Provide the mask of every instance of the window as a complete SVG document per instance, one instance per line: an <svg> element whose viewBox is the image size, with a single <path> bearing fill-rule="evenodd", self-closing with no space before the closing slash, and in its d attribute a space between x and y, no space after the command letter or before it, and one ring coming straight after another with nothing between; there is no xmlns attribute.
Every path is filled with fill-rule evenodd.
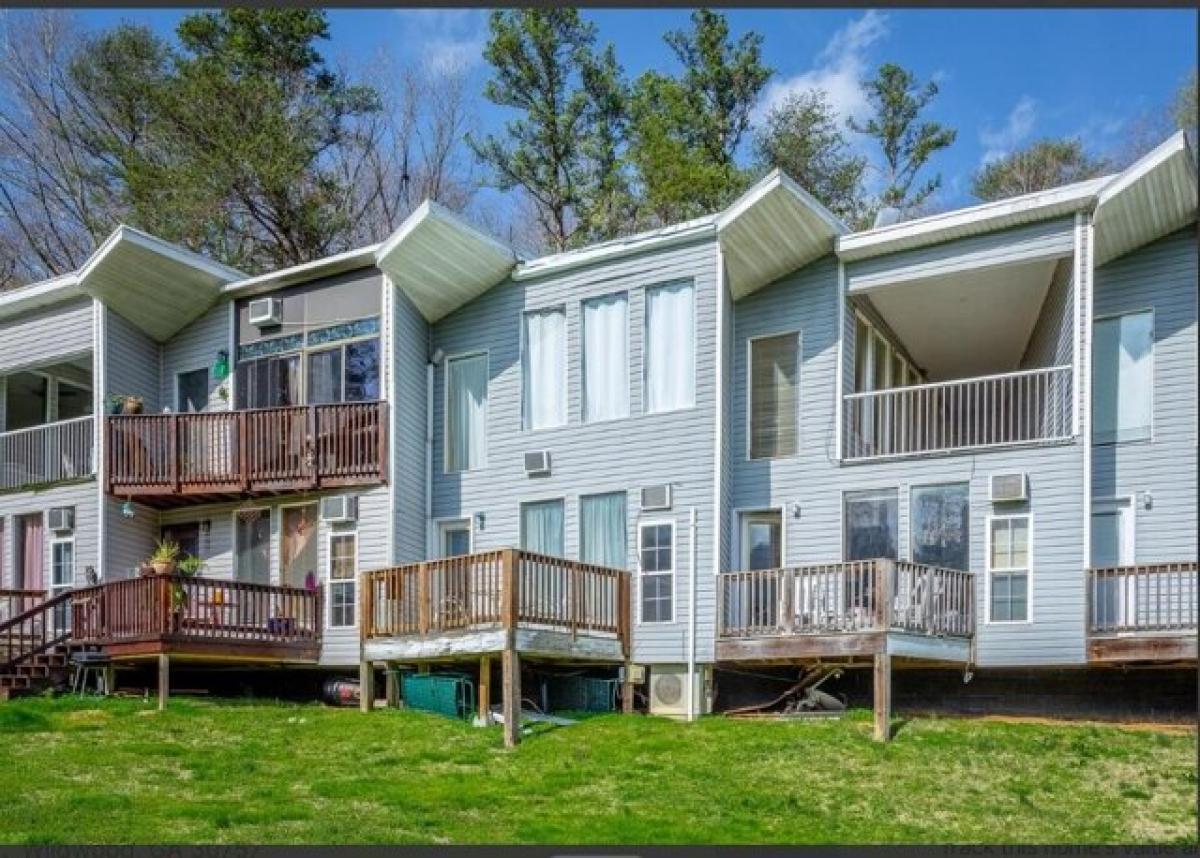
<svg viewBox="0 0 1200 858"><path fill-rule="evenodd" d="M628 300L625 293L593 299L582 304L583 326L583 420L587 422L627 417L629 410Z"/></svg>
<svg viewBox="0 0 1200 858"><path fill-rule="evenodd" d="M167 525L160 529L160 539L174 542L180 546L180 557L191 556L200 557L200 522L190 522Z"/></svg>
<svg viewBox="0 0 1200 858"><path fill-rule="evenodd" d="M1093 439L1097 444L1148 439L1151 435L1153 374L1153 312L1147 311L1096 320L1094 327L1093 368Z"/></svg>
<svg viewBox="0 0 1200 858"><path fill-rule="evenodd" d="M207 367L195 370L179 373L177 379L176 407L178 412L199 412L207 409L209 392L209 376Z"/></svg>
<svg viewBox="0 0 1200 858"><path fill-rule="evenodd" d="M897 491L893 489L873 491L852 492L845 494L844 513L844 560L849 561L883 558L898 559L897 523L898 513Z"/></svg>
<svg viewBox="0 0 1200 858"><path fill-rule="evenodd" d="M564 502L560 499L555 500L525 503L521 504L520 534L521 548L533 552L558 557L564 556Z"/></svg>
<svg viewBox="0 0 1200 858"><path fill-rule="evenodd" d="M1028 617L1028 585L1030 570L1030 518L1027 514L994 518L989 521L989 545L988 560L990 604L990 619L994 622L1025 621Z"/></svg>
<svg viewBox="0 0 1200 858"><path fill-rule="evenodd" d="M486 353L447 359L446 366L445 472L452 473L483 467L486 453L486 421L488 390L488 359Z"/></svg>
<svg viewBox="0 0 1200 858"><path fill-rule="evenodd" d="M57 384L57 420L64 420L74 419L92 414L93 410L93 400L92 391L84 386L59 380Z"/></svg>
<svg viewBox="0 0 1200 858"><path fill-rule="evenodd" d="M628 561L626 523L627 497L625 491L580 497L580 559L584 562L614 568L626 569Z"/></svg>
<svg viewBox="0 0 1200 858"><path fill-rule="evenodd" d="M18 372L6 377L5 389L4 427L7 432L41 425L48 422L48 378L42 374L29 372Z"/></svg>
<svg viewBox="0 0 1200 858"><path fill-rule="evenodd" d="M665 285L646 289L644 364L644 409L648 414L690 407L694 404L695 374L695 354L694 289L690 282Z"/></svg>
<svg viewBox="0 0 1200 858"><path fill-rule="evenodd" d="M1130 497L1118 499L1092 500L1090 564L1092 568L1108 568L1133 565L1135 561L1135 518ZM1093 621L1101 629L1127 625L1137 614L1137 581L1134 575L1107 575L1093 579Z"/></svg>
<svg viewBox="0 0 1200 858"><path fill-rule="evenodd" d="M52 593L60 592L71 587L74 582L75 560L75 546L74 539L70 537L64 538L55 537L51 542L51 585Z"/></svg>
<svg viewBox="0 0 1200 858"><path fill-rule="evenodd" d="M307 403L312 404L367 401L379 399L380 384L379 339L371 339L347 343L327 350L308 352Z"/></svg>
<svg viewBox="0 0 1200 858"><path fill-rule="evenodd" d="M910 504L911 552L912 561L921 564L965 571L970 570L969 539L969 487L967 483L913 487L911 493Z"/></svg>
<svg viewBox="0 0 1200 858"><path fill-rule="evenodd" d="M452 557L465 555L470 553L471 545L471 533L469 521L465 520L457 520L438 524L440 557Z"/></svg>
<svg viewBox="0 0 1200 858"><path fill-rule="evenodd" d="M330 614L329 623L330 627L349 627L355 625L356 555L357 536L354 532L342 533L334 532L329 535L329 592Z"/></svg>
<svg viewBox="0 0 1200 858"><path fill-rule="evenodd" d="M236 408L241 409L250 409L293 406L303 404L301 381L301 363L299 354L280 355L238 362L236 370Z"/></svg>
<svg viewBox="0 0 1200 858"><path fill-rule="evenodd" d="M562 307L526 313L523 318L524 327L522 361L523 396L522 403L524 429L534 430L564 425L566 421L566 334L565 311Z"/></svg>
<svg viewBox="0 0 1200 858"><path fill-rule="evenodd" d="M782 515L778 510L761 512L745 513L741 514L741 569L747 571L782 568Z"/></svg>
<svg viewBox="0 0 1200 858"><path fill-rule="evenodd" d="M235 515L235 531L236 549L235 578L239 581L263 584L270 584L270 543L271 517L269 509L239 510Z"/></svg>
<svg viewBox="0 0 1200 858"><path fill-rule="evenodd" d="M640 615L641 623L671 623L673 616L674 546L674 524L670 522L645 522L639 526Z"/></svg>
<svg viewBox="0 0 1200 858"><path fill-rule="evenodd" d="M750 444L749 455L751 459L791 456L798 452L799 409L800 337L796 332L777 336L764 337L751 340L749 376L750 397L749 426Z"/></svg>

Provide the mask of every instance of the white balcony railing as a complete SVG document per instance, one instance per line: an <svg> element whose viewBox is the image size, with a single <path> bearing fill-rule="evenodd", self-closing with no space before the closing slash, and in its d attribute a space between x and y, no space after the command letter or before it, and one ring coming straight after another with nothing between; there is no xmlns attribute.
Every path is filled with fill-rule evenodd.
<svg viewBox="0 0 1200 858"><path fill-rule="evenodd" d="M94 417L86 416L3 433L0 433L0 491L77 479L94 474Z"/></svg>
<svg viewBox="0 0 1200 858"><path fill-rule="evenodd" d="M909 455L1067 439L1072 435L1073 401L1072 366L1059 366L1047 368L846 395L844 401L844 455L848 460Z"/></svg>

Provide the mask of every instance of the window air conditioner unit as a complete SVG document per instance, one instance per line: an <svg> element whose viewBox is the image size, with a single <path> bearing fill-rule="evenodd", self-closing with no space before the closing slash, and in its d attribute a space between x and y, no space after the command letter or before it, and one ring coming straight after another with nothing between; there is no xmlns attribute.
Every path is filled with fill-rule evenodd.
<svg viewBox="0 0 1200 858"><path fill-rule="evenodd" d="M357 519L357 497L350 495L338 495L322 498L320 508L320 516L322 521L329 523L339 523L352 522Z"/></svg>
<svg viewBox="0 0 1200 858"><path fill-rule="evenodd" d="M641 510L666 510L672 507L672 488L669 483L641 488Z"/></svg>
<svg viewBox="0 0 1200 858"><path fill-rule="evenodd" d="M278 325L282 322L282 300L277 297L268 297L252 300L249 304L249 324L260 327Z"/></svg>
<svg viewBox="0 0 1200 858"><path fill-rule="evenodd" d="M551 472L551 460L549 451L542 450L524 453L524 468L527 476L548 476Z"/></svg>
<svg viewBox="0 0 1200 858"><path fill-rule="evenodd" d="M50 530L58 532L74 530L74 507L57 507L48 509L48 525Z"/></svg>
<svg viewBox="0 0 1200 858"><path fill-rule="evenodd" d="M1028 480L1026 472L1005 474L993 474L990 479L990 500L994 503L1024 501L1028 499Z"/></svg>

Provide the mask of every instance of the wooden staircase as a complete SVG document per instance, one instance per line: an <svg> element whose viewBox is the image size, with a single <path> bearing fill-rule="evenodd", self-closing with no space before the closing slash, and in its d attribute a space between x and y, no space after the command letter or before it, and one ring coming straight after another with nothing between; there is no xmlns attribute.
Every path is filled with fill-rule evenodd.
<svg viewBox="0 0 1200 858"><path fill-rule="evenodd" d="M64 592L39 603L0 623L0 701L21 695L36 693L46 688L65 683L69 666L71 630L69 616L71 593Z"/></svg>

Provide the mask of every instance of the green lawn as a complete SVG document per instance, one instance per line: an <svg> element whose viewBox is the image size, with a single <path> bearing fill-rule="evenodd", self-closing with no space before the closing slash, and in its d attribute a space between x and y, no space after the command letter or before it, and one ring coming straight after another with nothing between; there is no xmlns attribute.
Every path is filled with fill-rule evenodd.
<svg viewBox="0 0 1200 858"><path fill-rule="evenodd" d="M0 843L349 843L877 843L881 842L1196 843L1196 735L1083 724L1051 725L923 718L904 723L890 746L871 742L869 713L856 711L843 720L812 722L734 721L713 717L690 726L647 717L600 716L566 728L541 728L516 751L505 751L498 728L479 729L431 715L391 710L368 714L313 705L175 700L164 714L136 700L29 699L0 705Z"/></svg>

